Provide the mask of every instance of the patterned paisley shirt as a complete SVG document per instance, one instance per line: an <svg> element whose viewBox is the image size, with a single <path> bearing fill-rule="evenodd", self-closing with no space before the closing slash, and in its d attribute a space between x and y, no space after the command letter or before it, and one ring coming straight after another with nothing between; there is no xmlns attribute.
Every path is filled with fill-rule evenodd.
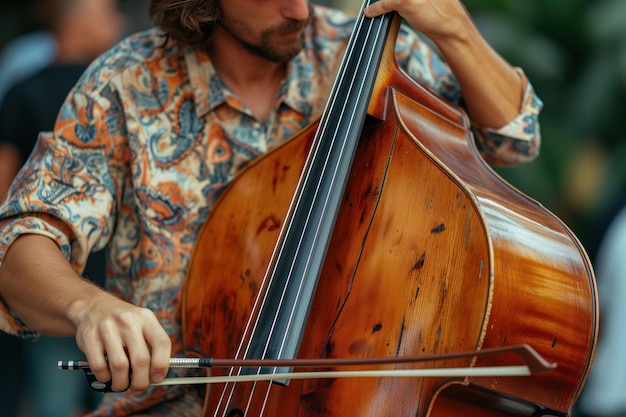
<svg viewBox="0 0 626 417"><path fill-rule="evenodd" d="M173 340L173 353L182 354L179 296L195 238L220 192L247 162L267 152L319 117L355 20L339 12L316 6L314 23L306 30L306 48L288 64L288 73L276 98L275 110L265 123L258 122L243 102L223 83L206 54L179 46L155 29L131 36L92 63L63 104L53 132L42 132L33 153L18 176L0 210L0 263L7 248L22 233L36 233L53 238L76 270L81 272L91 251L106 248L108 261L106 289L123 299L154 311ZM475 130L478 146L490 162L517 163L535 158L540 143L538 117L542 105L520 70L525 86L524 102L516 119L497 131ZM403 27L396 46L398 63L420 82L450 101L460 102L459 87L447 66L415 33ZM144 393L107 394L95 415L117 416L130 414L182 396L185 388L153 388ZM0 307L0 330L22 337L36 337L36 333L28 328L2 303Z"/></svg>

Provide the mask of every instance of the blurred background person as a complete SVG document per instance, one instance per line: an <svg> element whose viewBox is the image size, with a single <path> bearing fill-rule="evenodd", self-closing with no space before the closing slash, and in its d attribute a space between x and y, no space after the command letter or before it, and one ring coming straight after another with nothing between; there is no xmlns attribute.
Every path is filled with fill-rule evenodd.
<svg viewBox="0 0 626 417"><path fill-rule="evenodd" d="M0 103L6 92L11 86L51 63L53 61L56 50L56 43L52 34L44 30L38 30L24 34L13 39L3 48L0 57Z"/></svg>
<svg viewBox="0 0 626 417"><path fill-rule="evenodd" d="M37 30L19 36L11 40L2 50L0 57L0 102L1 104L8 90L13 86L31 75L48 66L53 62L56 52L56 42L53 34L46 30ZM21 159L18 148L11 143L0 140L0 201L4 196L15 174Z"/></svg>
<svg viewBox="0 0 626 417"><path fill-rule="evenodd" d="M0 166L8 172L2 174L3 185L0 189L0 196L4 196L12 179L30 153L40 131L51 129L60 106L69 91L89 63L119 40L123 32L123 19L115 0L41 0L36 3L34 10L42 28L53 36L55 45L55 54L51 63L30 76L9 88L2 101L0 109Z"/></svg>
<svg viewBox="0 0 626 417"><path fill-rule="evenodd" d="M118 7L117 0L37 0L33 6L33 13L42 30L24 35L11 44L9 52L5 50L6 63L2 80L7 86L4 96L0 98L0 198L4 198L14 177L30 154L36 142L39 132L52 129L62 102L90 62L111 47L122 37L126 21ZM23 361L18 360L13 364L21 369L23 385L3 381L2 388L12 386L12 398L4 398L5 411L13 413L8 416L63 417L79 416L90 407L93 395L84 380L58 371L55 364L59 359L74 355L78 358L82 357L72 338L50 338L42 337L36 341L19 344L7 340L6 347L14 350L12 357L22 357ZM102 254L95 254L90 257L84 276L99 283L103 279L105 266ZM17 410L21 392L30 400L22 402L29 409ZM14 71L16 61L21 62L19 71ZM23 346L23 352L15 352L16 346ZM1 373L14 378L13 372Z"/></svg>
<svg viewBox="0 0 626 417"><path fill-rule="evenodd" d="M47 31L38 29L11 39L2 49L0 55L0 103L11 86L26 78L52 62L55 54L56 43L52 34ZM24 373L24 340L1 334L0 339L0 355L11 360L5 360L0 371L0 408L7 416L14 417L19 413L24 384L26 379ZM13 177L15 169L14 165L20 157L14 146L0 142L0 200L4 196L4 192L8 187Z"/></svg>

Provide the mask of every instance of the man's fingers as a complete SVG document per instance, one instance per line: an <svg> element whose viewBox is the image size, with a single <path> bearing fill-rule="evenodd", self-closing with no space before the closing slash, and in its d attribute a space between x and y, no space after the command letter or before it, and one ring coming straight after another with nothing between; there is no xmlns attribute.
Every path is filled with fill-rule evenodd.
<svg viewBox="0 0 626 417"><path fill-rule="evenodd" d="M109 365L106 359L104 346L97 342L97 338L90 341L86 341L85 345L82 349L86 356L89 363L89 366L95 377L98 381L105 382L111 381L112 377L111 373L109 369Z"/></svg>
<svg viewBox="0 0 626 417"><path fill-rule="evenodd" d="M151 351L150 378L152 382L161 382L165 377L169 368L169 362L171 355L171 340L170 338L160 325L158 326L152 326L146 329L145 338L151 347Z"/></svg>
<svg viewBox="0 0 626 417"><path fill-rule="evenodd" d="M134 307L115 309L114 313L101 320L92 320L83 324L82 329L77 330L77 343L86 355L91 369L96 379L102 382L111 382L111 390L119 392L129 389L135 391L144 391L153 382L159 382L164 379L169 368L169 360L171 356L171 340L152 311L150 309Z"/></svg>
<svg viewBox="0 0 626 417"><path fill-rule="evenodd" d="M366 7L363 11L364 15L369 18L373 18L381 15L385 13L383 6L382 6L380 1L378 1Z"/></svg>
<svg viewBox="0 0 626 417"><path fill-rule="evenodd" d="M108 335L104 338L105 342L104 344L107 360L112 382L111 387L113 391L119 392L127 390L130 384L130 365L126 350L123 347L124 345L122 341L115 333L116 336ZM91 368L91 359L89 362Z"/></svg>
<svg viewBox="0 0 626 417"><path fill-rule="evenodd" d="M91 370L98 381L104 382L108 382L112 380L112 376L107 358L107 354L106 347L100 333L101 331L100 327L93 327L88 330L78 332L76 340L79 347L85 354Z"/></svg>
<svg viewBox="0 0 626 417"><path fill-rule="evenodd" d="M153 312L148 309L143 309L140 311L141 323L141 328L133 328L128 332L123 333L124 341L130 362L132 376L130 382L130 389L134 391L144 391L156 377L162 379L167 372L169 365L169 359L171 355L171 344L170 339L164 330Z"/></svg>

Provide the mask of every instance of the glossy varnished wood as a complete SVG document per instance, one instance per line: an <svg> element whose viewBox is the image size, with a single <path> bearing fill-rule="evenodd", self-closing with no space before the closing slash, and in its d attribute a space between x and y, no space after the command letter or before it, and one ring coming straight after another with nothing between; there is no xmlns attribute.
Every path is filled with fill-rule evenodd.
<svg viewBox="0 0 626 417"><path fill-rule="evenodd" d="M389 62L381 70L357 152L298 355L302 358L375 357L442 353L527 343L559 368L549 373L526 377L456 379L444 378L395 378L292 381L289 385L237 384L229 402L220 403L221 394L232 386L211 386L204 414L260 416L464 416L468 415L495 416L529 416L543 413L570 414L583 386L592 359L597 335L597 299L592 270L585 252L571 231L554 215L507 184L485 164L475 149L465 113L415 84ZM221 358L244 358L240 348L250 336L248 324L258 312L254 301L266 286L263 281L314 136L315 124L280 147L254 162L224 191L198 238L183 293L183 325L188 353ZM516 358L505 357L475 361L459 360L418 365L426 367L517 364Z"/></svg>

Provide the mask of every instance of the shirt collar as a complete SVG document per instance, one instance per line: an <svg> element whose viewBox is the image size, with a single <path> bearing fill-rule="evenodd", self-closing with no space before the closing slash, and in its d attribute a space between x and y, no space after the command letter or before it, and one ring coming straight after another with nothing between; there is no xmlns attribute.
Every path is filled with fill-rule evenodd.
<svg viewBox="0 0 626 417"><path fill-rule="evenodd" d="M192 91L195 96L196 110L197 117L203 117L213 109L226 101L225 91L226 87L217 74L213 65L208 55L200 51L185 47L184 56Z"/></svg>
<svg viewBox="0 0 626 417"><path fill-rule="evenodd" d="M308 49L305 47L296 57L289 62L286 80L284 82L280 92L280 98L285 105L307 117L311 117L312 109L311 100L313 93L313 66L311 60L306 58Z"/></svg>

